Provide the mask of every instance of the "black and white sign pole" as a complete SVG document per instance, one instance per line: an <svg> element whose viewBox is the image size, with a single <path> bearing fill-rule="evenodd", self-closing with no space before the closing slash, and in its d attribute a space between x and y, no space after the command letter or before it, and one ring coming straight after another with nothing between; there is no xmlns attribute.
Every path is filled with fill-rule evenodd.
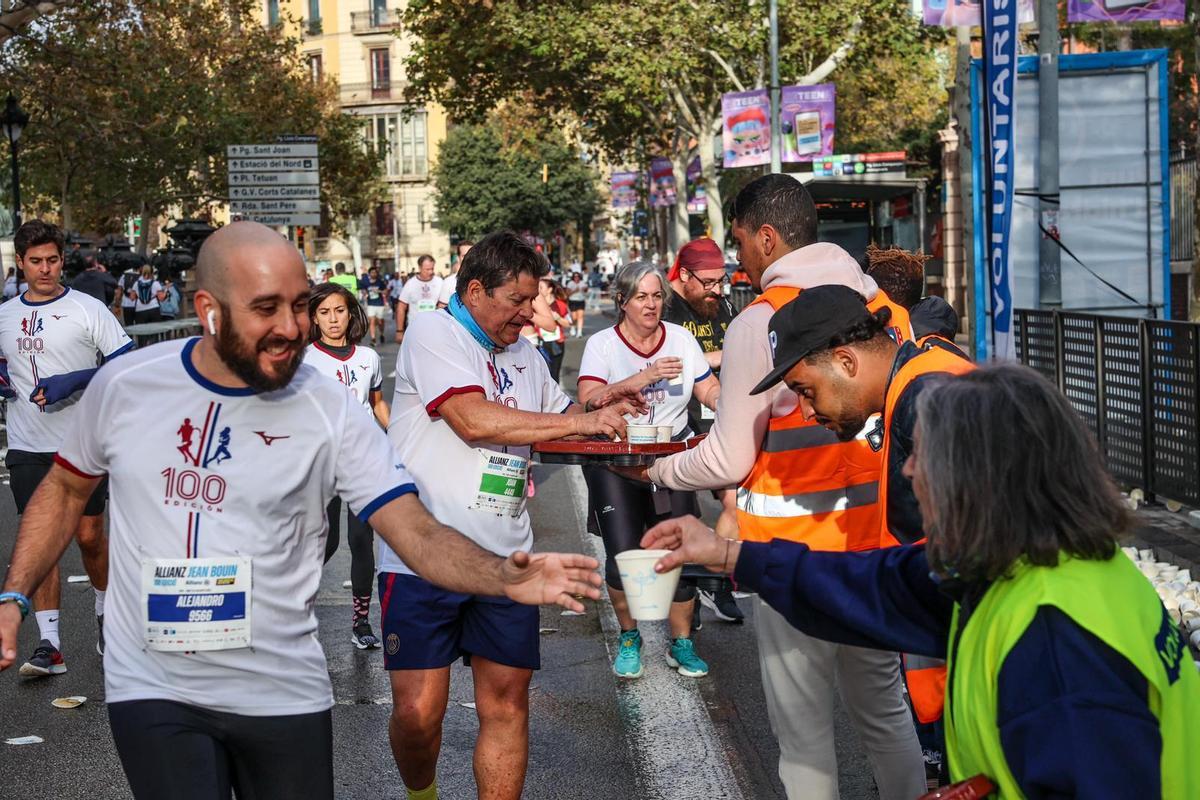
<svg viewBox="0 0 1200 800"><path fill-rule="evenodd" d="M1038 49L1039 64L1038 73L1039 118L1038 123L1039 146L1038 161L1038 199L1039 219L1042 232L1039 244L1039 304L1041 308L1062 308L1061 261L1060 248L1057 239L1059 232L1060 185L1059 180L1059 55L1061 47L1058 26L1057 0L1039 0L1038 13L1039 38Z"/></svg>

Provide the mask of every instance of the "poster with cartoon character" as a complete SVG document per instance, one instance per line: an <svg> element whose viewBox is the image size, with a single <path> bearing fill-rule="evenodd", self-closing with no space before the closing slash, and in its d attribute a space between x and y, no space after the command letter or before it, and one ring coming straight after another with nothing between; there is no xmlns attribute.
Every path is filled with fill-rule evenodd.
<svg viewBox="0 0 1200 800"><path fill-rule="evenodd" d="M770 163L770 105L767 89L723 94L722 98L724 169L763 165Z"/></svg>

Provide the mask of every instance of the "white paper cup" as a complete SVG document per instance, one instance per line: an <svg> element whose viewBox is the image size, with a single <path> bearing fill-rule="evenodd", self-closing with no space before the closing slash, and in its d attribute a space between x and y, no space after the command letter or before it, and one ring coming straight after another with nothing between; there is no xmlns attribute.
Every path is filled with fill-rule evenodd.
<svg viewBox="0 0 1200 800"><path fill-rule="evenodd" d="M667 425L656 426L656 441L659 443L668 443L671 441L673 433L673 426Z"/></svg>
<svg viewBox="0 0 1200 800"><path fill-rule="evenodd" d="M657 427L652 425L627 425L627 441L631 444L650 444L657 442Z"/></svg>
<svg viewBox="0 0 1200 800"><path fill-rule="evenodd" d="M673 598L681 573L681 566L661 574L654 572L654 564L671 551L665 550L639 550L630 550L617 554L615 558L621 578L625 595L631 616L638 621L664 620L668 618Z"/></svg>

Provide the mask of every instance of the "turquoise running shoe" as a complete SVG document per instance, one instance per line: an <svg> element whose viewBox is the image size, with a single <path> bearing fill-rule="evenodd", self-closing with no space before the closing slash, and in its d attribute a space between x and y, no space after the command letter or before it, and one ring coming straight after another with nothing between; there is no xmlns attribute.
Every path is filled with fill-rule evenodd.
<svg viewBox="0 0 1200 800"><path fill-rule="evenodd" d="M643 643L639 630L635 629L631 631L621 632L618 652L613 665L613 671L619 678L635 679L641 677L644 671L642 662L641 653Z"/></svg>
<svg viewBox="0 0 1200 800"><path fill-rule="evenodd" d="M682 675L686 677L702 677L707 675L709 671L708 664L696 655L693 642L690 638L675 638L666 655L666 660L670 667L674 668Z"/></svg>

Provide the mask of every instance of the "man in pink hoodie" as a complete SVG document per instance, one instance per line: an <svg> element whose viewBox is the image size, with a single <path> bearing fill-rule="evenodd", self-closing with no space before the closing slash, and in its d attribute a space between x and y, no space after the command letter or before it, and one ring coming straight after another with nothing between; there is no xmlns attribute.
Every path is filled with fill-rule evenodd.
<svg viewBox="0 0 1200 800"><path fill-rule="evenodd" d="M772 728L781 746L779 773L789 798L833 799L839 797L833 727L834 694L838 689L869 756L882 800L910 800L926 791L923 761L910 714L903 697L897 654L827 643L802 634L761 601L756 606L756 627L763 682ZM772 367L772 348L768 338L768 322L775 311L766 302L753 304L736 317L726 332L717 419L706 440L694 449L656 462L643 477L669 489L711 489L741 485L756 465L771 419L787 416L797 408L797 397L784 387L752 397L749 392ZM780 286L800 290L820 285L839 284L853 288L869 301L877 301L878 287L847 252L835 245L817 242L817 212L805 187L790 176L772 174L749 183L734 200L731 209L732 232L739 245L738 259L756 289L767 291ZM797 510L796 527L825 517ZM796 463L790 469L804 471L804 463ZM739 491L739 505L744 504L746 492Z"/></svg>

